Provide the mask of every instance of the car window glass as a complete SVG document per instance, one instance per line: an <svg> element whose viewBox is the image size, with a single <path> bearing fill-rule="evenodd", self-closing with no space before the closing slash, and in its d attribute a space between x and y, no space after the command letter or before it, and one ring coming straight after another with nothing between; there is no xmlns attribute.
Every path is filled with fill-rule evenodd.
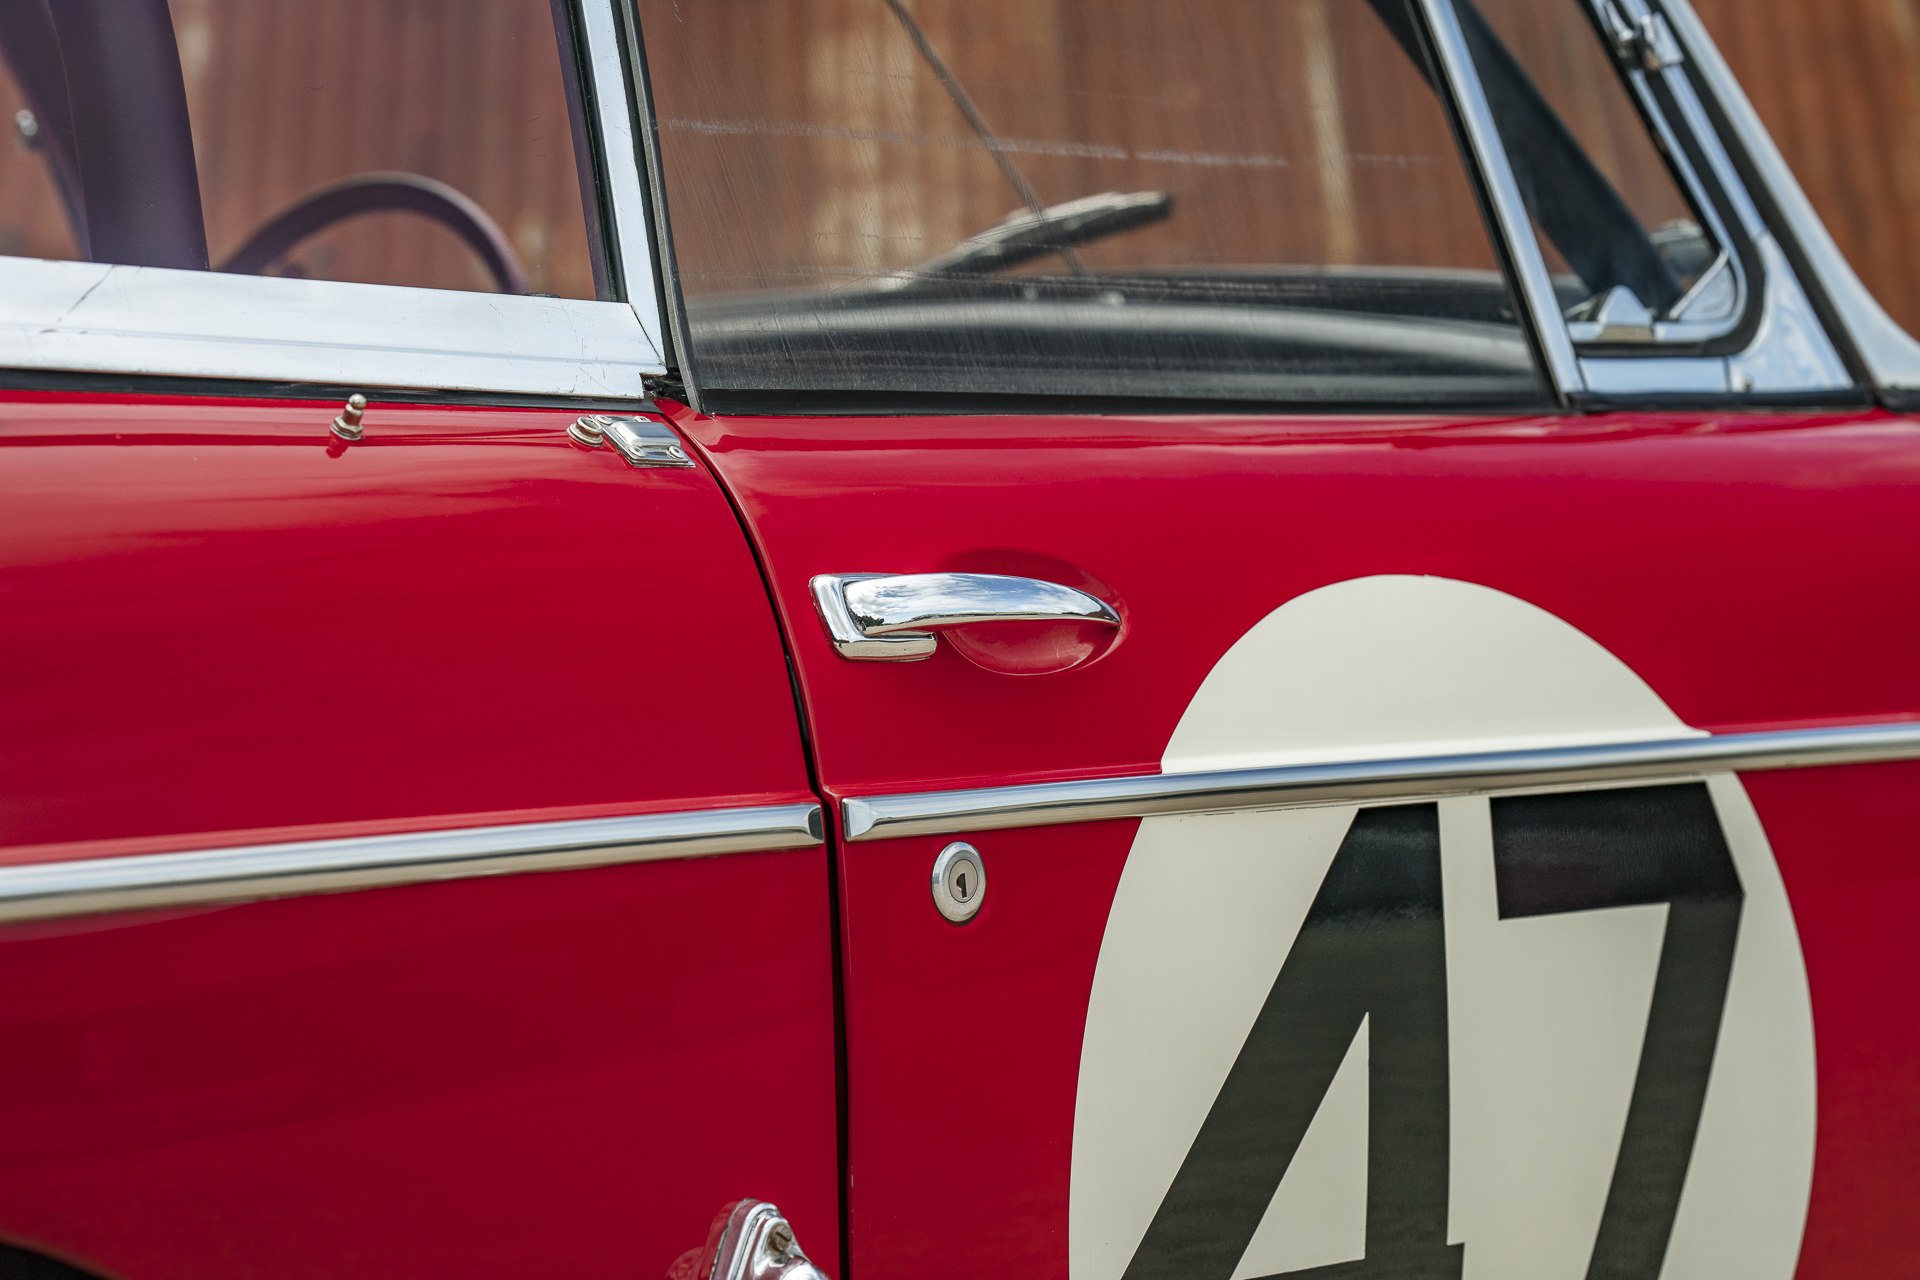
<svg viewBox="0 0 1920 1280"><path fill-rule="evenodd" d="M706 388L746 392L1011 393L1258 401L1489 402L1538 399L1540 386L1405 0L1201 0L1174 6L1134 0L814 0L640 0L695 373Z"/></svg>
<svg viewBox="0 0 1920 1280"><path fill-rule="evenodd" d="M588 299L596 295L563 58L548 0L55 0L0 4L0 105L16 139L0 150L0 253L468 290L547 293Z"/></svg>
<svg viewBox="0 0 1920 1280"><path fill-rule="evenodd" d="M1458 11L1562 302L1574 320L1591 319L1615 288L1627 288L1654 319L1727 320L1736 301L1730 275L1717 275L1711 297L1689 293L1720 263L1720 248L1678 180L1631 96L1584 0L1455 0Z"/></svg>

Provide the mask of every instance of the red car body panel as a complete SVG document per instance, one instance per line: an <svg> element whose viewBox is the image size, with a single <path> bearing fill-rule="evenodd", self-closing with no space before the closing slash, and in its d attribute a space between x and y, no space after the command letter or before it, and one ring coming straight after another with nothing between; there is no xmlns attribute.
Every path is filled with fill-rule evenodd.
<svg viewBox="0 0 1920 1280"><path fill-rule="evenodd" d="M1912 939L1920 785L1920 411L1920 348L1846 265L1686 2L1595 0L1556 15L1426 0L1269 6L1222 45L1185 14L845 5L689 8L578 1L406 18L404 93L285 76L378 15L245 22L148 0L124 40L99 40L108 6L65 0L0 22L16 111L0 323L10 347L0 405L0 1280L639 1277L643 1280L1778 1280L1920 1275L1920 950Z"/></svg>
<svg viewBox="0 0 1920 1280"><path fill-rule="evenodd" d="M1911 717L1920 711L1920 669L1911 659L1920 603L1904 582L1920 544L1920 423L1886 414L1631 414L1505 421L1242 418L711 419L675 412L732 489L754 533L790 633L823 788L830 798L1156 770L1176 721L1222 652L1276 606L1326 584L1374 574L1430 574L1492 586L1563 617L1631 666L1689 725L1714 730ZM1062 1274L1080 1031L1106 916L1136 821L980 833L995 889L965 932L942 921L927 898L926 869L945 837L841 845L849 1090L849 1236L856 1266L881 1275ZM1920 1226L1897 1208L1914 1184L1920 1043L1890 1015L1920 978L1920 957L1899 939L1920 766L1898 763L1752 777L1751 788L1790 892L1811 977L1820 1084L1813 1204L1799 1275L1900 1274L1920 1264ZM925 663L868 665L840 660L813 615L806 584L814 573L1020 572L1088 584L1123 613L1124 639L1093 666L1030 680L981 671L945 645ZM994 1231L959 1232L937 1207L961 1203Z"/></svg>
<svg viewBox="0 0 1920 1280"><path fill-rule="evenodd" d="M22 924L0 930L0 1039L33 1049L0 1057L0 1238L71 1260L94 1274L176 1280L221 1276L335 1277L356 1272L421 1278L574 1274L662 1276L681 1251L700 1248L715 1208L747 1192L773 1198L803 1220L831 1224L836 1216L833 1041L825 852L813 849L408 886L247 904ZM823 1265L838 1265L832 1230L808 1243ZM766 1071L767 1042L781 1045L781 1072Z"/></svg>
<svg viewBox="0 0 1920 1280"><path fill-rule="evenodd" d="M1909 658L1920 602L1896 585L1920 537L1909 488L1920 476L1920 422L1885 414L1721 414L1499 420L1320 418L674 418L705 447L735 493L761 546L793 644L826 788L854 794L1157 770L1168 736L1201 679L1230 644L1280 603L1332 582L1378 573L1434 574L1495 586L1568 620L1630 665L1690 724L1715 731L1920 714L1920 669ZM1103 582L1127 624L1123 641L1097 664L1056 678L1008 679L949 655L902 666L843 663L832 653L804 588L812 573L1002 571L1046 558ZM917 727L911 753L867 721L878 698L893 722Z"/></svg>
<svg viewBox="0 0 1920 1280"><path fill-rule="evenodd" d="M339 836L812 800L783 655L754 562L724 497L704 469L639 471L568 444L566 411L374 405L363 442L344 448L326 430L337 404L9 392L0 401L0 647L10 674L0 730L0 863ZM31 1049L0 1059L0 1237L125 1276L662 1274L680 1251L701 1246L715 1208L746 1193L773 1197L809 1222L838 1217L830 898L826 851L815 848L329 894L280 901L0 925L0 1038ZM814 1256L837 1266L834 1234L815 1232ZM763 1068L768 1037L781 1044L777 1077Z"/></svg>
<svg viewBox="0 0 1920 1280"><path fill-rule="evenodd" d="M0 807L0 841L13 845L433 818L433 827L803 799L809 794L781 651L752 560L723 498L703 471L632 471L610 450L586 453L569 445L566 411L373 405L362 443L344 448L326 430L337 404L9 393L0 402L6 493L0 512L6 663L20 673L0 735L0 766L11 781Z"/></svg>
<svg viewBox="0 0 1920 1280"><path fill-rule="evenodd" d="M1898 1011L1912 1008L1920 963L1915 957L1911 907L1920 891L1920 866L1914 859L1914 805L1920 793L1920 766L1906 762L1820 771L1753 774L1743 779L1769 831L1793 905L1811 984L1819 1075L1819 1136L1799 1277L1811 1280L1910 1273L1920 1267L1920 1233L1913 1212L1913 1190L1920 1182L1920 1023Z"/></svg>

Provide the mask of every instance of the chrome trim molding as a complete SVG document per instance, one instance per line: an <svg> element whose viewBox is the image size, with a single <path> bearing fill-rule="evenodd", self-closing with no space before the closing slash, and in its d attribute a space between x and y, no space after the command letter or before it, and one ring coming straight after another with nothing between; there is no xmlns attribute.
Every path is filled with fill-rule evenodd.
<svg viewBox="0 0 1920 1280"><path fill-rule="evenodd" d="M1920 758L1920 722L1731 734L1632 743L1105 778L977 789L852 798L842 801L847 839L870 840L1163 815L1314 806L1388 799L1412 799L1597 782L1686 777L1715 772L1765 770Z"/></svg>
<svg viewBox="0 0 1920 1280"><path fill-rule="evenodd" d="M1562 398L1586 391L1582 368L1561 313L1548 270L1463 33L1450 0L1419 0L1439 57L1444 78L1454 87L1454 98L1477 165L1485 184L1536 336L1548 366L1545 372Z"/></svg>
<svg viewBox="0 0 1920 1280"><path fill-rule="evenodd" d="M1742 352L1729 356L1581 358L1590 392L1619 395L1682 392L1709 394L1758 392L1839 391L1855 385L1773 235L1764 232L1753 240L1766 268L1760 323L1751 342Z"/></svg>
<svg viewBox="0 0 1920 1280"><path fill-rule="evenodd" d="M1819 279L1876 385L1906 388L1920 387L1920 344L1891 318L1862 282L1819 217L1749 100L1688 0L1661 0L1661 5L1776 204L1794 240Z"/></svg>
<svg viewBox="0 0 1920 1280"><path fill-rule="evenodd" d="M662 322L657 293L635 127L635 93L622 66L620 33L612 8L612 0L584 0L581 6L592 85L593 108L600 128L613 225L609 229L616 242L623 289L648 348L648 356L659 368L647 372L664 373Z"/></svg>
<svg viewBox="0 0 1920 1280"><path fill-rule="evenodd" d="M641 376L665 371L633 311L627 304L161 268L0 257L0 364L16 368L300 382L373 387L414 387L640 399L645 395Z"/></svg>
<svg viewBox="0 0 1920 1280"><path fill-rule="evenodd" d="M500 874L576 869L635 862L817 846L824 836L820 805L804 803L457 829L235 847L195 851L0 866L0 922L171 905L215 903Z"/></svg>
<svg viewBox="0 0 1920 1280"><path fill-rule="evenodd" d="M1856 384L1772 233L1754 237L1767 275L1760 326L1746 350L1726 358L1729 389L1736 392L1844 390Z"/></svg>

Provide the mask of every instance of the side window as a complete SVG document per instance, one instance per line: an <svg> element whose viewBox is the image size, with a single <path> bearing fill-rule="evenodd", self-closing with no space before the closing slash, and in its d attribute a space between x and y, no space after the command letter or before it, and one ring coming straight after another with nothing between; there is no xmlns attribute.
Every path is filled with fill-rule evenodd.
<svg viewBox="0 0 1920 1280"><path fill-rule="evenodd" d="M1453 0L1575 342L1592 344L1708 342L1731 331L1741 317L1751 265L1737 259L1728 220L1707 196L1703 173L1682 151L1651 74L1679 54L1665 25L1628 0Z"/></svg>
<svg viewBox="0 0 1920 1280"><path fill-rule="evenodd" d="M1463 404L1538 403L1545 395L1457 149L1413 8L1404 0L1198 0L1177 6L1137 0L798 0L772 7L749 0L639 0L694 371L708 392L771 406L799 391L949 396L1056 395L1195 401Z"/></svg>
<svg viewBox="0 0 1920 1280"><path fill-rule="evenodd" d="M589 299L597 294L587 215L593 190L569 90L573 62L561 5L535 0L12 0L0 6L1 106L17 142L0 149L0 254Z"/></svg>

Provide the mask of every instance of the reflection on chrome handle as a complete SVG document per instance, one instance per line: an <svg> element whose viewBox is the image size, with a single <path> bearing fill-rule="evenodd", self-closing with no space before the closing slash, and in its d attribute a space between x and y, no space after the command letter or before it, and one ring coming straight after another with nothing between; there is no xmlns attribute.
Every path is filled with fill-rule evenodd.
<svg viewBox="0 0 1920 1280"><path fill-rule="evenodd" d="M908 575L856 574L820 575L810 581L816 608L838 652L848 659L875 661L911 661L927 658L936 650L936 630L983 623L1065 621L1119 627L1120 619L1111 607L1094 596L1060 584L1028 578L973 573L936 573Z"/></svg>

